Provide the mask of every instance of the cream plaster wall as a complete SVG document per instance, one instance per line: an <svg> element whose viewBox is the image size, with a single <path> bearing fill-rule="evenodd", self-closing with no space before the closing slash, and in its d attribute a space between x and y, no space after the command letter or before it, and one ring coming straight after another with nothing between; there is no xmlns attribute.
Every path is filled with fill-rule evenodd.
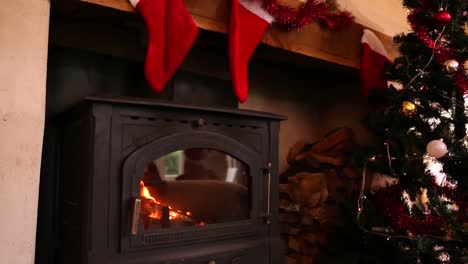
<svg viewBox="0 0 468 264"><path fill-rule="evenodd" d="M391 36L395 35L399 33L408 31L409 29L406 18L407 14L403 6L401 0L338 0L338 2L342 8L350 11L355 17L357 22L365 26Z"/></svg>
<svg viewBox="0 0 468 264"><path fill-rule="evenodd" d="M38 193L45 106L46 68L50 1L46 0L17 0L13 1L2 1L0 7L0 166L0 264L34 264L35 239Z"/></svg>

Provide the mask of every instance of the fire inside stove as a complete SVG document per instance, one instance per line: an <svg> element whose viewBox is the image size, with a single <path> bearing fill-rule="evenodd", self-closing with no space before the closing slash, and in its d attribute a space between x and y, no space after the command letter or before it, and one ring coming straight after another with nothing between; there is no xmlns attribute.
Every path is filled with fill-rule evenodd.
<svg viewBox="0 0 468 264"><path fill-rule="evenodd" d="M189 149L174 152L154 161L146 167L143 178L140 182L140 192L141 204L140 215L145 230L151 229L188 226L201 226L209 224L241 220L249 217L250 209L249 179L245 165L225 153L209 149Z"/></svg>
<svg viewBox="0 0 468 264"><path fill-rule="evenodd" d="M178 222L180 224L193 225L196 223L201 226L205 225L205 222L201 220L197 220L193 218L191 212L182 212L182 211L165 204L155 199L150 193L147 187L145 186L143 181L140 181L140 196L142 200L142 205L141 214L150 221L154 223L159 224L163 227L169 226L169 221ZM145 223L145 227L149 224Z"/></svg>

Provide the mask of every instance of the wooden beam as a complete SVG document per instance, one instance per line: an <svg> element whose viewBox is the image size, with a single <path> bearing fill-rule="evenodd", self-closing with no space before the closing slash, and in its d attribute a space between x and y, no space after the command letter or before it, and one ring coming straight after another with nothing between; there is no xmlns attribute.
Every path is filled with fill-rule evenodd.
<svg viewBox="0 0 468 264"><path fill-rule="evenodd" d="M360 53L361 47L360 42L363 26L354 23L346 30L338 32L331 31L321 28L317 23L313 23L300 31L287 31L280 27L275 25L269 28L263 37L262 42L270 46L283 49L306 56L357 69L360 67ZM227 33L230 7L231 0L184 0L187 7L198 27L207 30L222 33ZM81 1L99 5L127 12L135 12L134 8L130 5L128 0L81 0ZM391 59L395 58L398 54L397 48L390 37L382 33L376 32L379 37L390 54ZM284 2L294 5L298 5L300 0L288 0Z"/></svg>

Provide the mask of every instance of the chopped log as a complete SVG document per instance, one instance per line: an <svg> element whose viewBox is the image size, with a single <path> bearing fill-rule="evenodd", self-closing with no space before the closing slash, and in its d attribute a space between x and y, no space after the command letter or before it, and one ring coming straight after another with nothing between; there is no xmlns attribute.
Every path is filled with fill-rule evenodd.
<svg viewBox="0 0 468 264"><path fill-rule="evenodd" d="M285 208L289 207L291 203L292 203L290 199L288 199L280 198L279 201L279 207L281 208Z"/></svg>
<svg viewBox="0 0 468 264"><path fill-rule="evenodd" d="M285 200L289 201L292 200L290 196L290 194L284 193L279 193L279 199Z"/></svg>
<svg viewBox="0 0 468 264"><path fill-rule="evenodd" d="M337 224L342 222L342 220L340 216L339 208L336 206L322 206L324 207L308 208L303 208L303 219L309 217L310 217L317 220L320 224Z"/></svg>
<svg viewBox="0 0 468 264"><path fill-rule="evenodd" d="M310 224L306 224L302 223L299 227L301 232L310 232L315 233L323 231L324 227L316 220L314 220L314 222Z"/></svg>
<svg viewBox="0 0 468 264"><path fill-rule="evenodd" d="M300 222L301 227L312 226L320 226L320 224L319 220L311 216L305 215L303 215Z"/></svg>
<svg viewBox="0 0 468 264"><path fill-rule="evenodd" d="M298 213L290 212L283 212L279 214L279 221L282 223L294 224L298 224L300 221L300 216Z"/></svg>
<svg viewBox="0 0 468 264"><path fill-rule="evenodd" d="M320 245L325 245L327 241L329 232L328 231L326 228L324 228L319 232L314 234L316 235L312 238L315 239L314 243L318 243ZM307 233L305 233L305 237L307 237Z"/></svg>
<svg viewBox="0 0 468 264"><path fill-rule="evenodd" d="M344 192L345 190L345 186L343 180L339 175L336 169L331 169L326 171L325 176L328 190L330 195L333 196L338 192Z"/></svg>
<svg viewBox="0 0 468 264"><path fill-rule="evenodd" d="M280 175L280 183L283 184L289 183L289 178L295 176L300 173L304 172L311 173L317 173L321 172L321 168L319 167L313 167L309 165L308 165L306 161L301 161L290 167L284 172Z"/></svg>
<svg viewBox="0 0 468 264"><path fill-rule="evenodd" d="M320 169L321 164L319 160L318 160L312 155L305 155L304 153L303 157L303 161L304 165L308 167L309 169L313 169L315 170ZM303 154L299 155L300 156Z"/></svg>
<svg viewBox="0 0 468 264"><path fill-rule="evenodd" d="M289 202L286 203L285 200L280 200L280 207L281 212L296 212L296 213L300 211L300 207L299 205L295 203Z"/></svg>
<svg viewBox="0 0 468 264"><path fill-rule="evenodd" d="M297 260L297 264L310 264L314 262L313 259L313 257L311 256L300 255L299 259L298 257Z"/></svg>
<svg viewBox="0 0 468 264"><path fill-rule="evenodd" d="M288 226L285 231L286 234L293 236L297 236L299 234L300 230L300 228L296 227Z"/></svg>
<svg viewBox="0 0 468 264"><path fill-rule="evenodd" d="M303 214L308 214L312 216L315 216L319 218L322 216L332 218L339 218L340 212L340 210L338 206L335 206L331 205L329 206L325 206L318 208L304 208L303 212L305 213Z"/></svg>
<svg viewBox="0 0 468 264"><path fill-rule="evenodd" d="M319 244L320 244L320 233L305 232L301 232L300 236L308 243L303 245L305 246L303 247L314 247ZM303 253L303 251L300 252Z"/></svg>
<svg viewBox="0 0 468 264"><path fill-rule="evenodd" d="M353 134L349 136L351 137L345 138L328 151L328 152L333 153L347 153L353 150L356 145L356 142Z"/></svg>
<svg viewBox="0 0 468 264"><path fill-rule="evenodd" d="M288 255L287 257L286 255L286 264L297 264L297 262L296 258L294 258Z"/></svg>
<svg viewBox="0 0 468 264"><path fill-rule="evenodd" d="M287 155L287 160L288 164L292 165L297 159L296 158L300 153L304 151L304 150L308 144L304 142L300 141L296 143L290 148L290 149Z"/></svg>
<svg viewBox="0 0 468 264"><path fill-rule="evenodd" d="M348 158L345 154L351 150L355 144L354 136L351 130L346 128L339 129L332 133L322 140L313 145L309 145L303 142L296 143L290 150L288 154L287 161L291 165L300 161L305 161L309 167L317 168L320 163L330 164L336 166L342 166Z"/></svg>
<svg viewBox="0 0 468 264"><path fill-rule="evenodd" d="M295 202L299 203L303 203L307 200L310 195L318 192L321 193L325 191L326 189L325 175L322 173L301 173L297 175L295 180L291 185L291 196Z"/></svg>
<svg viewBox="0 0 468 264"><path fill-rule="evenodd" d="M343 127L345 128L340 128L333 131L326 135L324 139L320 141L313 145L311 150L315 152L322 153L327 151L335 147L344 141L348 141L355 142L355 138L353 133L351 129L349 128Z"/></svg>
<svg viewBox="0 0 468 264"><path fill-rule="evenodd" d="M290 185L288 184L279 184L279 192L282 193L288 193L289 195L290 189Z"/></svg>
<svg viewBox="0 0 468 264"><path fill-rule="evenodd" d="M318 258L318 257L320 253L320 247L319 247L315 245L307 245L307 243L305 243L306 247L305 245L301 250L301 252L303 255L312 257L314 259Z"/></svg>
<svg viewBox="0 0 468 264"><path fill-rule="evenodd" d="M325 154L321 154L313 152L309 151L311 152L306 152L305 155L309 155L312 158L318 161L319 163L324 164L328 164L339 167L343 166L345 164L346 160L343 156L333 157L334 156L329 156Z"/></svg>
<svg viewBox="0 0 468 264"><path fill-rule="evenodd" d="M300 176L299 178L296 174L295 176L292 176L288 178L288 183L291 184L296 184L300 182Z"/></svg>
<svg viewBox="0 0 468 264"><path fill-rule="evenodd" d="M303 242L302 240L293 236L290 236L288 242L288 248L296 252L300 252L301 247Z"/></svg>
<svg viewBox="0 0 468 264"><path fill-rule="evenodd" d="M326 188L325 188L320 192L314 193L307 196L304 202L304 205L310 208L312 208L316 207L320 205L327 200L328 196L328 192Z"/></svg>
<svg viewBox="0 0 468 264"><path fill-rule="evenodd" d="M350 153L354 148L356 144L352 141L350 140L346 140L339 143L335 146L326 152L327 153L332 156L334 156L346 154Z"/></svg>
<svg viewBox="0 0 468 264"><path fill-rule="evenodd" d="M312 219L317 221L321 224L322 224L327 221L325 209L323 207L319 207L317 208L304 208L303 213L303 220L308 219Z"/></svg>
<svg viewBox="0 0 468 264"><path fill-rule="evenodd" d="M350 154L355 145L354 135L350 129L342 128L331 132L322 140L314 144L308 144L304 142L298 142L290 150L288 154L289 167L287 171L287 176L283 176L283 183L287 183L280 187L280 211L280 215L287 214L293 205L298 206L298 222L284 224L285 228L281 230L283 234L287 234L286 247L292 252L297 252L297 254L287 254L294 263L314 263L321 259L322 247L326 245L328 235L331 231L344 225L344 221L340 207L356 195L356 188L359 187L360 173L355 167ZM289 192L289 198L284 194ZM298 252L297 246L301 246Z"/></svg>

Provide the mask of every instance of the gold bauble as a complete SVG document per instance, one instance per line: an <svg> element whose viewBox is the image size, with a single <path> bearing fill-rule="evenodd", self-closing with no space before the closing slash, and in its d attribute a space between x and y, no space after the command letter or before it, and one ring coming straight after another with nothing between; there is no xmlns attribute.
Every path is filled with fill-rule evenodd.
<svg viewBox="0 0 468 264"><path fill-rule="evenodd" d="M448 74L453 74L458 71L459 66L460 66L457 60L455 60L451 59L444 62L444 65L446 70Z"/></svg>
<svg viewBox="0 0 468 264"><path fill-rule="evenodd" d="M404 101L402 104L402 112L405 116L409 117L414 115L416 112L417 111L416 106L413 102L408 101Z"/></svg>

